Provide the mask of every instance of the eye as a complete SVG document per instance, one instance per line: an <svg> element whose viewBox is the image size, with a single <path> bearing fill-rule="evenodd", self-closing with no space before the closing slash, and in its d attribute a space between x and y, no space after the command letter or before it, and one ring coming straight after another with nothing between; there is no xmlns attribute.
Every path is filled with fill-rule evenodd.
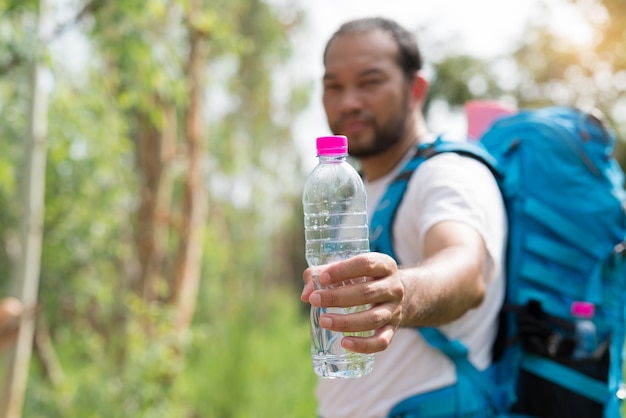
<svg viewBox="0 0 626 418"><path fill-rule="evenodd" d="M328 82L323 84L324 91L337 91L341 90L342 87L341 84L333 82Z"/></svg>
<svg viewBox="0 0 626 418"><path fill-rule="evenodd" d="M370 87L374 87L379 85L382 84L383 80L380 78L368 78L363 80L362 80L361 84L362 86L367 88Z"/></svg>

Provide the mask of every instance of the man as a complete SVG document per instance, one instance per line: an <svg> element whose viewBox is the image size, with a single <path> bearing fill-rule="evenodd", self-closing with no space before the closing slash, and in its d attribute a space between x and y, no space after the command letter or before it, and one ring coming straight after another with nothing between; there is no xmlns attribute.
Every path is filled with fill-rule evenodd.
<svg viewBox="0 0 626 418"><path fill-rule="evenodd" d="M373 372L361 379L319 380L317 393L320 417L380 417L411 412L405 408L421 395L455 393L456 374L454 365L444 354L427 344L415 327L437 326L450 340L460 340L469 350L469 360L482 371L490 364L492 344L496 334L498 312L503 298L504 284L502 264L505 244L506 217L497 184L488 169L477 161L452 153L445 153L431 158L421 165L410 181L393 226L394 245L400 267L388 255L372 252L327 266L320 274L322 285L328 285L364 276L371 279L362 284L312 290L310 270L305 271L302 300L318 307L342 307L371 304L371 310L349 315L322 314L319 321L321 327L342 332L374 330L372 337L343 337L342 347L356 352L377 353ZM328 122L333 133L348 136L350 154L359 160L368 192L368 210L370 217L389 183L414 153L417 145L430 139L422 111L429 85L422 73L422 59L413 35L392 21L380 18L353 20L341 26L328 42L324 53L323 102Z"/></svg>

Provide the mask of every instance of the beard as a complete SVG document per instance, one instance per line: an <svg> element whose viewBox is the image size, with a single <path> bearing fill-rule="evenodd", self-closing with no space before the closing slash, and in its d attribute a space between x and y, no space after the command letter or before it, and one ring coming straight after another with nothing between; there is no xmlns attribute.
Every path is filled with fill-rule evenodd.
<svg viewBox="0 0 626 418"><path fill-rule="evenodd" d="M405 94L402 101L403 105L399 112L396 113L396 116L383 125L379 125L373 117L361 117L370 122L373 128L373 138L371 142L368 146L364 146L357 148L353 147L349 147L349 154L354 157L359 158L365 158L377 155L385 151L400 142L403 138L404 131L406 127L406 123L409 113L409 107L408 94ZM341 126L341 120L336 126ZM349 136L347 141L351 142Z"/></svg>
<svg viewBox="0 0 626 418"><path fill-rule="evenodd" d="M400 142L403 136L402 135L405 128L407 114L404 110L400 116L400 117L390 121L383 126L374 125L374 137L370 146L359 149L349 149L349 154L354 157L359 158L364 158L377 155L385 151Z"/></svg>

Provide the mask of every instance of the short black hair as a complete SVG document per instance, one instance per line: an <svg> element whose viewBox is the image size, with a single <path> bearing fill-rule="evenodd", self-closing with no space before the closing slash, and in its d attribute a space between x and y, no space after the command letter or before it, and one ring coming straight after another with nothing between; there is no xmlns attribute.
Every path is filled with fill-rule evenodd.
<svg viewBox="0 0 626 418"><path fill-rule="evenodd" d="M423 65L421 53L417 44L415 35L403 27L393 20L381 17L369 17L348 21L341 25L328 41L324 50L323 59L325 64L326 58L329 47L333 40L345 34L352 33L367 33L376 30L380 30L389 34L399 47L399 53L397 59L398 63L404 74L408 79L412 78L415 72L421 70Z"/></svg>

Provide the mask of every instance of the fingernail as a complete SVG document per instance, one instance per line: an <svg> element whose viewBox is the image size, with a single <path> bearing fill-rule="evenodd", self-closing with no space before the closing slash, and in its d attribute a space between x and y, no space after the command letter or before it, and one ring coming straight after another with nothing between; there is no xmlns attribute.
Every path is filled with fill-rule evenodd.
<svg viewBox="0 0 626 418"><path fill-rule="evenodd" d="M354 348L355 345L353 341L349 339L344 339L342 342L342 346L347 349L351 349Z"/></svg>
<svg viewBox="0 0 626 418"><path fill-rule="evenodd" d="M326 328L327 329L331 327L332 327L332 319L331 319L327 317L320 317L319 319L319 323L322 328Z"/></svg>
<svg viewBox="0 0 626 418"><path fill-rule="evenodd" d="M315 294L315 293L309 297L309 301L311 305L318 306L322 305L321 304L321 298L319 294Z"/></svg>

